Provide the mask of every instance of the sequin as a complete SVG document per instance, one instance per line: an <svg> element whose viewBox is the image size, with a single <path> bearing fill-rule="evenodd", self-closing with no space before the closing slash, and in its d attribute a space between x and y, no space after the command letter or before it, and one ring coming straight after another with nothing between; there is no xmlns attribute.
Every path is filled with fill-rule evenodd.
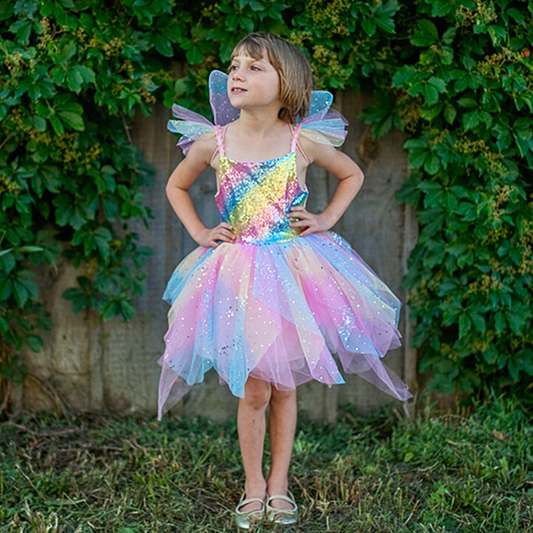
<svg viewBox="0 0 533 533"><path fill-rule="evenodd" d="M296 170L296 153L292 152L282 158L259 162L246 162L234 161L225 156L220 156L220 189L215 196L222 221L231 224L236 238L235 242L260 245L285 242L297 237L302 230L289 226L289 223L298 219L288 217L291 207L305 204L308 192L302 189L298 182Z"/></svg>

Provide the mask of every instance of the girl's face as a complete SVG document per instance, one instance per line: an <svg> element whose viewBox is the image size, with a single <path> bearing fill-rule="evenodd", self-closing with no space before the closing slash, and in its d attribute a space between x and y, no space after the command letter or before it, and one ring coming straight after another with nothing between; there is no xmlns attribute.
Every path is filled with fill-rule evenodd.
<svg viewBox="0 0 533 533"><path fill-rule="evenodd" d="M259 60L247 55L243 52L233 57L229 70L227 91L230 101L233 106L239 109L243 109L262 108L271 106L275 107L279 106L278 111L282 107L279 99L280 89L280 82L279 75L270 62L265 50L263 57Z"/></svg>

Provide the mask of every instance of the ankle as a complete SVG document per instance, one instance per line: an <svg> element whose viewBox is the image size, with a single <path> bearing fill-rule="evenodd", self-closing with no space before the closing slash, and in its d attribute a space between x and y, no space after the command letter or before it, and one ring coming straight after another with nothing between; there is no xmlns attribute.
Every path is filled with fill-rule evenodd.
<svg viewBox="0 0 533 533"><path fill-rule="evenodd" d="M269 495L280 494L284 495L287 494L288 488L288 482L287 478L269 478L267 481L267 491Z"/></svg>
<svg viewBox="0 0 533 533"><path fill-rule="evenodd" d="M261 498L265 496L267 489L267 484L266 480L262 479L258 479L254 480L245 480L245 492L247 498L252 497L259 497Z"/></svg>

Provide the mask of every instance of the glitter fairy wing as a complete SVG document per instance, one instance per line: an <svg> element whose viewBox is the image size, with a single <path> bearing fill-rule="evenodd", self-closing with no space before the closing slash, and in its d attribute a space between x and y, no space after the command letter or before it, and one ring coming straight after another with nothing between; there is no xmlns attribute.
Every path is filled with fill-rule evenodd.
<svg viewBox="0 0 533 533"><path fill-rule="evenodd" d="M228 75L218 70L215 70L210 73L209 80L209 84L210 102L214 118L215 125L223 126L239 118L240 114L240 110L234 107L230 102L227 90L227 85Z"/></svg>
<svg viewBox="0 0 533 533"><path fill-rule="evenodd" d="M167 130L183 135L177 144L182 150L185 156L188 152L191 145L197 140L209 134L214 134L215 130L215 126L207 119L201 115L176 104L172 106L173 115L180 120L168 120Z"/></svg>
<svg viewBox="0 0 533 533"><path fill-rule="evenodd" d="M214 124L201 115L176 104L172 106L173 115L180 120L169 120L167 128L172 132L183 135L178 144L186 155L192 144L197 140L215 132L215 125L223 126L239 118L240 110L234 107L230 102L227 91L227 74L214 69L209 75L209 86L210 102L214 118ZM315 142L332 145L336 147L343 145L347 132L344 128L349 123L342 114L330 108L334 97L327 91L312 91L309 115L302 120L298 118L297 122L300 133Z"/></svg>
<svg viewBox="0 0 533 533"><path fill-rule="evenodd" d="M347 119L339 112L331 108L333 97L331 93L327 91L313 91L311 97L309 114L302 120L298 119L298 127L300 134L315 142L332 145L336 147L341 146L344 142L347 132L344 127L348 125Z"/></svg>
<svg viewBox="0 0 533 533"><path fill-rule="evenodd" d="M215 125L223 126L237 119L240 114L240 110L231 105L227 92L227 80L228 76L223 72L215 70L210 73L209 80L209 86L210 102L214 118L214 124L210 121L201 115L176 104L172 106L173 115L180 120L169 120L167 128L172 132L183 135L177 145L181 147L185 156L188 152L191 145L197 140L201 138L206 138L209 134L214 135L215 131Z"/></svg>

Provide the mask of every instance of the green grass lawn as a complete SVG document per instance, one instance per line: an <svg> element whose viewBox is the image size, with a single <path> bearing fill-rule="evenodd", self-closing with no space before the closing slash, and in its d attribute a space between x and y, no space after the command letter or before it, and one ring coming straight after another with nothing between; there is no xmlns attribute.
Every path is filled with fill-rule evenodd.
<svg viewBox="0 0 533 533"><path fill-rule="evenodd" d="M390 406L365 419L347 407L334 427L300 418L296 434L290 485L300 505L301 517L299 525L273 528L260 524L254 531L382 533L441 532L509 533L533 531L533 421L513 400L498 399L479 407L473 415L440 414L427 406L413 418L400 418ZM235 420L216 424L205 419L180 420L147 418L73 417L68 421L49 414L27 415L0 423L0 532L150 532L236 532L231 513L240 496L244 482Z"/></svg>

